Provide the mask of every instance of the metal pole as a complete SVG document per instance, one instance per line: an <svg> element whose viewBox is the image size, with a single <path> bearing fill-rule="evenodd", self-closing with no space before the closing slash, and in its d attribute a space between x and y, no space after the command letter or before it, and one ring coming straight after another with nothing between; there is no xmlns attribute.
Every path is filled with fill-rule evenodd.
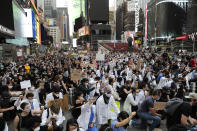
<svg viewBox="0 0 197 131"><path fill-rule="evenodd" d="M116 37L116 0L114 0L114 51L116 47L115 43Z"/></svg>
<svg viewBox="0 0 197 131"><path fill-rule="evenodd" d="M157 3L155 3L155 7L156 5L155 10L156 8L155 15L155 45L156 47L156 43L157 41L156 42L157 33L156 35L157 29L156 23L157 21Z"/></svg>
<svg viewBox="0 0 197 131"><path fill-rule="evenodd" d="M195 50L195 39L194 37L193 44L193 54Z"/></svg>

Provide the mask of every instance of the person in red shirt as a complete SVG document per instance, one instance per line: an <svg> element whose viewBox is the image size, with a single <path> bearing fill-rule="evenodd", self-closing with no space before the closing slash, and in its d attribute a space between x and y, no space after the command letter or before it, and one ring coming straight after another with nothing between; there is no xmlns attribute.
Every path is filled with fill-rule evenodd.
<svg viewBox="0 0 197 131"><path fill-rule="evenodd" d="M196 61L194 56L192 56L192 58L190 60L190 66L192 67L196 67L197 62Z"/></svg>

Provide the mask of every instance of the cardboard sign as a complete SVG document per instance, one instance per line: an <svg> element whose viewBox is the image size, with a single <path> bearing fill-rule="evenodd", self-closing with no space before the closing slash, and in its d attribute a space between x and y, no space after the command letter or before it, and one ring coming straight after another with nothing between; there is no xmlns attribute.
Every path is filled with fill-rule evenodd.
<svg viewBox="0 0 197 131"><path fill-rule="evenodd" d="M136 70L139 71L141 68L141 63L142 65L141 60L141 58L139 58L137 62Z"/></svg>
<svg viewBox="0 0 197 131"><path fill-rule="evenodd" d="M21 89L26 89L30 87L31 87L31 83L30 80L26 80L28 81L24 81L20 82Z"/></svg>
<svg viewBox="0 0 197 131"><path fill-rule="evenodd" d="M103 54L97 53L96 56L96 61L104 61L105 59L105 54Z"/></svg>
<svg viewBox="0 0 197 131"><path fill-rule="evenodd" d="M71 71L71 79L72 81L76 81L81 80L81 70L73 69Z"/></svg>
<svg viewBox="0 0 197 131"><path fill-rule="evenodd" d="M80 64L80 61L78 60L75 61L76 64Z"/></svg>
<svg viewBox="0 0 197 131"><path fill-rule="evenodd" d="M154 109L157 110L164 110L165 106L166 106L166 102L154 102Z"/></svg>
<svg viewBox="0 0 197 131"><path fill-rule="evenodd" d="M67 93L66 95L64 95L63 99L58 99L49 101L48 104L49 109L53 103L58 103L58 106L59 104L63 112L68 112L69 108L68 107L69 101L69 97Z"/></svg>

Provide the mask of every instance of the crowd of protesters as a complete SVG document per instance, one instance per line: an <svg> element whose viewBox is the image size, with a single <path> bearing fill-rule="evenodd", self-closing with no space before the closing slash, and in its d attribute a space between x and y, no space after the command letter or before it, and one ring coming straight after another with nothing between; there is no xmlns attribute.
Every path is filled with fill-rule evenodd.
<svg viewBox="0 0 197 131"><path fill-rule="evenodd" d="M151 51L143 51L135 53L120 53L113 52L106 54L104 61L96 61L95 53L83 53L77 52L76 54L68 53L61 53L33 55L12 62L2 61L0 64L0 131L67 131L126 131L127 127L145 129L152 131L156 128L159 128L162 120L166 119L166 128L170 131L177 131L196 130L197 120L197 91L196 87L197 79L197 58L195 54L183 53L176 52L172 53L165 52L159 53ZM65 118L63 110L57 102L49 106L48 102L52 100L61 99L66 95L70 95L69 110L74 118L71 119ZM166 107L162 110L157 110L153 107L155 102L166 102ZM80 80L72 80L71 75L74 69L79 70ZM32 86L25 89L21 88L21 82L30 80ZM66 119L67 124L63 124Z"/></svg>

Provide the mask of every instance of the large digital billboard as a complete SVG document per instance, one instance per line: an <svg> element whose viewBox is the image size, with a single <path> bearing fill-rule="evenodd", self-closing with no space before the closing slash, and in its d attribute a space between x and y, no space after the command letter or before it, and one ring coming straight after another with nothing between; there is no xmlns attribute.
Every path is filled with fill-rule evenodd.
<svg viewBox="0 0 197 131"><path fill-rule="evenodd" d="M13 8L14 23L15 31L15 36L18 37L26 37L26 33L27 33L29 32L25 30L26 28L24 27L26 20L27 19L26 14L24 10L25 9L23 9L14 1L12 2Z"/></svg>
<svg viewBox="0 0 197 131"><path fill-rule="evenodd" d="M0 19L1 17L0 22L0 32L3 33L13 36L14 36L14 24L13 11L12 4L12 0L1 0L0 5Z"/></svg>

